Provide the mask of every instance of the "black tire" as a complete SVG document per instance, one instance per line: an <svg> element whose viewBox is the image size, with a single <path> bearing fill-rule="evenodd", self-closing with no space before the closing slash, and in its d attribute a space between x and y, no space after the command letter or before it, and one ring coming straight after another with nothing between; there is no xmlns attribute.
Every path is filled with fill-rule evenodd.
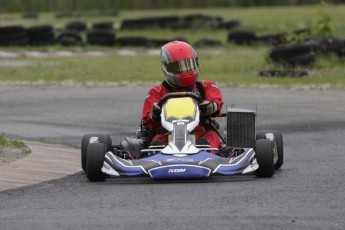
<svg viewBox="0 0 345 230"><path fill-rule="evenodd" d="M297 65L304 66L308 66L312 64L316 60L316 56L315 52L311 52L301 55L292 57L285 60L283 61L290 65L296 66Z"/></svg>
<svg viewBox="0 0 345 230"><path fill-rule="evenodd" d="M106 176L101 170L103 166L104 158L107 151L107 146L103 143L92 143L88 145L87 154L87 158L86 165L87 171L86 169L87 178L91 181L104 181Z"/></svg>
<svg viewBox="0 0 345 230"><path fill-rule="evenodd" d="M247 45L251 44L256 41L256 36L254 32L250 31L235 31L237 32L232 32L228 34L228 42L232 42L233 43L243 45Z"/></svg>
<svg viewBox="0 0 345 230"><path fill-rule="evenodd" d="M270 34L257 37L257 41L263 43L274 45L280 45L285 43L286 41L285 36L286 38L286 33L280 33L276 34Z"/></svg>
<svg viewBox="0 0 345 230"><path fill-rule="evenodd" d="M87 40L88 44L95 45L109 46L113 46L115 43L115 32L112 30L94 30L87 32Z"/></svg>
<svg viewBox="0 0 345 230"><path fill-rule="evenodd" d="M113 22L97 22L99 23L94 23L92 26L93 29L104 30L113 30Z"/></svg>
<svg viewBox="0 0 345 230"><path fill-rule="evenodd" d="M7 26L5 27L0 27L0 46L9 46L26 45L28 41L28 39L26 31L23 26Z"/></svg>
<svg viewBox="0 0 345 230"><path fill-rule="evenodd" d="M146 37L142 37L138 36L139 37L123 37L116 39L116 45L120 46L124 46L147 47L149 46L149 41Z"/></svg>
<svg viewBox="0 0 345 230"><path fill-rule="evenodd" d="M194 46L198 48L202 47L213 46L220 46L223 44L218 40L212 39L208 39L204 38L206 39L201 39L194 43Z"/></svg>
<svg viewBox="0 0 345 230"><path fill-rule="evenodd" d="M264 70L259 72L259 76L262 77L301 77L308 76L308 71L304 70L295 70L291 69L293 70Z"/></svg>
<svg viewBox="0 0 345 230"><path fill-rule="evenodd" d="M220 28L224 28L225 29L230 30L234 28L239 26L240 25L240 21L238 20L231 20L229 21L221 22L219 25Z"/></svg>
<svg viewBox="0 0 345 230"><path fill-rule="evenodd" d="M267 130L263 131L260 131L256 133L256 140L265 139L265 134L268 133L273 133L276 145L277 156L278 158L277 162L275 164L275 169L279 169L283 165L284 159L284 151L283 140L283 136L281 132L274 130Z"/></svg>
<svg viewBox="0 0 345 230"><path fill-rule="evenodd" d="M65 28L68 30L83 31L87 30L87 26L86 22L80 21L76 21L72 22L69 22L68 25L67 23Z"/></svg>
<svg viewBox="0 0 345 230"><path fill-rule="evenodd" d="M1 36L8 34L18 33L18 32L20 33L24 31L25 31L24 27L20 26L3 26L5 27L0 27L0 35L3 35Z"/></svg>
<svg viewBox="0 0 345 230"><path fill-rule="evenodd" d="M274 159L273 142L267 139L258 139L260 140L256 140L255 147L255 154L257 162L260 168L255 171L256 178L257 177L261 177L263 178L272 177L274 173Z"/></svg>
<svg viewBox="0 0 345 230"><path fill-rule="evenodd" d="M43 25L39 26L36 26L28 28L26 31L29 39L29 43L32 45L49 45L54 43L54 36L55 38L54 30L53 26L49 25Z"/></svg>
<svg viewBox="0 0 345 230"><path fill-rule="evenodd" d="M277 60L282 59L286 59L302 55L306 54L312 51L312 47L308 44L297 44L299 45L280 46L275 47L270 50L270 54L269 55L272 59Z"/></svg>
<svg viewBox="0 0 345 230"><path fill-rule="evenodd" d="M61 33L60 34L57 38L57 43L63 45L67 46L74 45L82 45L83 43L82 38L79 32L77 31L65 31Z"/></svg>
<svg viewBox="0 0 345 230"><path fill-rule="evenodd" d="M171 42L171 40L169 39L148 39L148 43L147 41L149 47L154 47L158 48L161 47L165 44L169 42Z"/></svg>
<svg viewBox="0 0 345 230"><path fill-rule="evenodd" d="M109 151L113 150L112 149L112 142L111 137L107 134L86 134L88 135L84 135L81 142L81 166L84 172L85 170L85 173L87 169L86 165L87 159L87 151L90 143L89 142L91 137L98 137L98 141L105 144L107 148L106 150Z"/></svg>

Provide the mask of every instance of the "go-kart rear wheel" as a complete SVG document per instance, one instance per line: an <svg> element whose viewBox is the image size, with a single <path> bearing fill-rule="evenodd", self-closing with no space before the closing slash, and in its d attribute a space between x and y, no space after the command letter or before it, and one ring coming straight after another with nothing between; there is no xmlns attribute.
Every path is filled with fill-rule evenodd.
<svg viewBox="0 0 345 230"><path fill-rule="evenodd" d="M107 146L103 143L90 143L88 147L87 152L86 170L87 178L91 181L104 181L106 176L101 170L103 166L104 158L107 151Z"/></svg>
<svg viewBox="0 0 345 230"><path fill-rule="evenodd" d="M259 168L255 171L255 175L258 177L272 177L274 173L274 159L273 142L267 139L259 139L261 140L256 140L255 147L255 155Z"/></svg>
<svg viewBox="0 0 345 230"><path fill-rule="evenodd" d="M98 142L104 143L106 145L107 149L107 151L110 151L112 148L112 142L111 137L107 134L87 134L83 136L81 143L81 165L82 169L86 172L87 151L87 150L90 143L90 138L93 137L98 137Z"/></svg>
<svg viewBox="0 0 345 230"><path fill-rule="evenodd" d="M281 132L273 130L267 130L263 131L260 131L256 133L256 140L263 139L265 139L265 134L268 133L273 133L275 141L277 154L277 160L275 164L275 169L279 169L283 165L284 159L284 155L283 140L283 136Z"/></svg>

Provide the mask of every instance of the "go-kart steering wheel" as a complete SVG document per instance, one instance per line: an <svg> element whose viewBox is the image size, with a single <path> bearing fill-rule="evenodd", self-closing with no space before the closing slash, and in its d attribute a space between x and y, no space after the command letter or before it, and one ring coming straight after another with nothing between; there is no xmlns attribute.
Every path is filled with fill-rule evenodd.
<svg viewBox="0 0 345 230"><path fill-rule="evenodd" d="M194 93L188 92L172 92L174 93L169 93L163 96L158 103L158 106L161 107L168 99L173 98L188 97L192 98L196 100L198 104L202 102L203 100L200 96Z"/></svg>

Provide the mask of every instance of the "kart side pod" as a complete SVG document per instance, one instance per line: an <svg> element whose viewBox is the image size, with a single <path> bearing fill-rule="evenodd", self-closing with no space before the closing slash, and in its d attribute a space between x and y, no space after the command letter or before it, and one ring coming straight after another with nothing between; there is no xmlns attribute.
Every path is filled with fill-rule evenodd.
<svg viewBox="0 0 345 230"><path fill-rule="evenodd" d="M226 107L226 136L227 146L238 148L254 148L255 144L256 124L256 114L257 110L256 106L238 106L233 104Z"/></svg>

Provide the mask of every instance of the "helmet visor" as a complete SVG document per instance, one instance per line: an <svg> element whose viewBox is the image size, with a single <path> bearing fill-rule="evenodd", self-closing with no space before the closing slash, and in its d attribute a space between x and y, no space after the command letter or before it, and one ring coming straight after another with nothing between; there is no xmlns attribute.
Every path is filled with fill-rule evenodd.
<svg viewBox="0 0 345 230"><path fill-rule="evenodd" d="M187 73L192 71L196 71L198 67L198 62L197 58L189 58L191 59L186 59L174 62L171 62L166 64L166 68L168 72L176 74Z"/></svg>

